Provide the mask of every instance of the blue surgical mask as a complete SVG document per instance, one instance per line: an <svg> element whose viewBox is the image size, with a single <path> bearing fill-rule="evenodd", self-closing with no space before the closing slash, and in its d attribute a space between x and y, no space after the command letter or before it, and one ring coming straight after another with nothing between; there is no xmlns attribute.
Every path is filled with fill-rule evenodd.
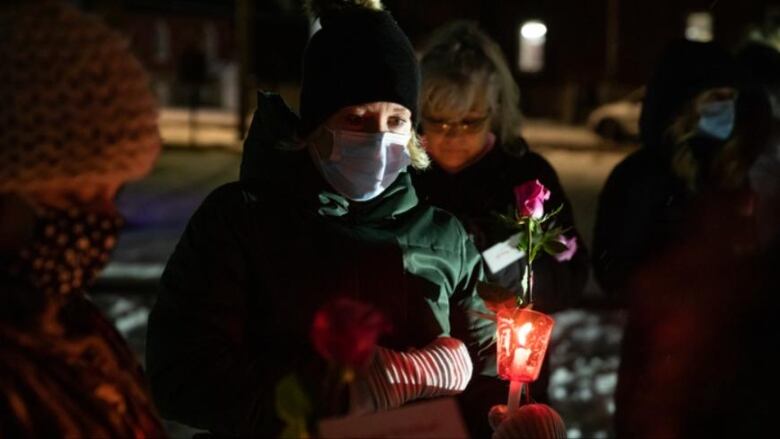
<svg viewBox="0 0 780 439"><path fill-rule="evenodd" d="M401 134L389 132L368 133L342 130L326 130L332 135L332 152L326 159L320 156L317 148L312 147L317 164L325 178L336 191L353 201L368 201L379 195L396 180L398 176L411 162L407 149L412 134Z"/></svg>
<svg viewBox="0 0 780 439"><path fill-rule="evenodd" d="M720 140L727 140L731 135L734 127L735 119L735 101L732 99L705 103L700 106L700 117L698 125L698 131L702 134Z"/></svg>

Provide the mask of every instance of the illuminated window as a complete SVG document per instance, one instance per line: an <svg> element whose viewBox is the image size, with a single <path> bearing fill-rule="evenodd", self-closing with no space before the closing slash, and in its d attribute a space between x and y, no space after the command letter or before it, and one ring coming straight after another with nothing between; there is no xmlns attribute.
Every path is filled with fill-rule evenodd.
<svg viewBox="0 0 780 439"><path fill-rule="evenodd" d="M685 35L687 40L702 42L710 42L713 38L713 24L712 15L707 12L696 12L688 15Z"/></svg>
<svg viewBox="0 0 780 439"><path fill-rule="evenodd" d="M544 67L544 49L546 40L547 28L544 23L537 21L527 21L520 26L518 33L519 43L518 66L521 72L530 73L540 72Z"/></svg>

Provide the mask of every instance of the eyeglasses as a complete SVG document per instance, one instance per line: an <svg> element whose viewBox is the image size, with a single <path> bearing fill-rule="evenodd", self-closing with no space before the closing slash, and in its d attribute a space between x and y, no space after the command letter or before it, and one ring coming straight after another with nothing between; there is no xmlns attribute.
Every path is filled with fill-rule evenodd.
<svg viewBox="0 0 780 439"><path fill-rule="evenodd" d="M491 112L489 110L488 113L484 116L476 118L467 118L455 121L446 121L439 119L424 116L422 120L424 130L427 132L438 133L447 133L453 131L458 134L473 134L480 131L491 116Z"/></svg>

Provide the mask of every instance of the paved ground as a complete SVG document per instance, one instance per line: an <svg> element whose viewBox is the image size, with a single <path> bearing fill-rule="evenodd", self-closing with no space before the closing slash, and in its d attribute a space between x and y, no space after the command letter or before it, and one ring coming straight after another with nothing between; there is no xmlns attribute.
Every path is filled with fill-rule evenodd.
<svg viewBox="0 0 780 439"><path fill-rule="evenodd" d="M152 174L145 179L127 186L119 196L118 203L127 220L127 227L121 237L111 265L106 270L95 293L95 299L111 317L142 359L147 316L155 296L156 282L190 215L209 192L220 184L237 179L240 157L233 146L217 149L200 146L193 148L165 148ZM596 308L572 310L555 315L557 323L550 355L554 369L550 391L554 406L563 416L569 428L569 437L610 437L610 415L614 410L612 398L616 381L615 372L619 360L617 355L622 329L623 316L620 312ZM598 192L609 171L631 149L621 149L602 144L583 128L563 127L543 122L526 124L529 142L554 165L574 206L579 228L589 243ZM171 423L171 432L177 436L188 436L192 432ZM599 299L599 291L591 281L587 292L592 299ZM215 130L223 137L225 128L216 124L207 130ZM181 126L182 120L179 113L171 124Z"/></svg>

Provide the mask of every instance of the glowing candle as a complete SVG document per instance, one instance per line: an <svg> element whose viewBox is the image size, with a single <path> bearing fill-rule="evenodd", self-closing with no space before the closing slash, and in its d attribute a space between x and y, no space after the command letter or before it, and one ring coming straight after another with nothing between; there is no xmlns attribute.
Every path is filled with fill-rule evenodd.
<svg viewBox="0 0 780 439"><path fill-rule="evenodd" d="M528 359L531 353L531 350L523 347L517 347L514 352L511 368L511 372L513 376L518 376L523 374L527 365Z"/></svg>
<svg viewBox="0 0 780 439"><path fill-rule="evenodd" d="M498 374L502 378L510 381L510 391L508 401L508 407L510 411L518 407L520 396L523 386L537 379L551 334L554 323L553 319L546 315L530 309L524 308L499 312L497 316L497 357Z"/></svg>

